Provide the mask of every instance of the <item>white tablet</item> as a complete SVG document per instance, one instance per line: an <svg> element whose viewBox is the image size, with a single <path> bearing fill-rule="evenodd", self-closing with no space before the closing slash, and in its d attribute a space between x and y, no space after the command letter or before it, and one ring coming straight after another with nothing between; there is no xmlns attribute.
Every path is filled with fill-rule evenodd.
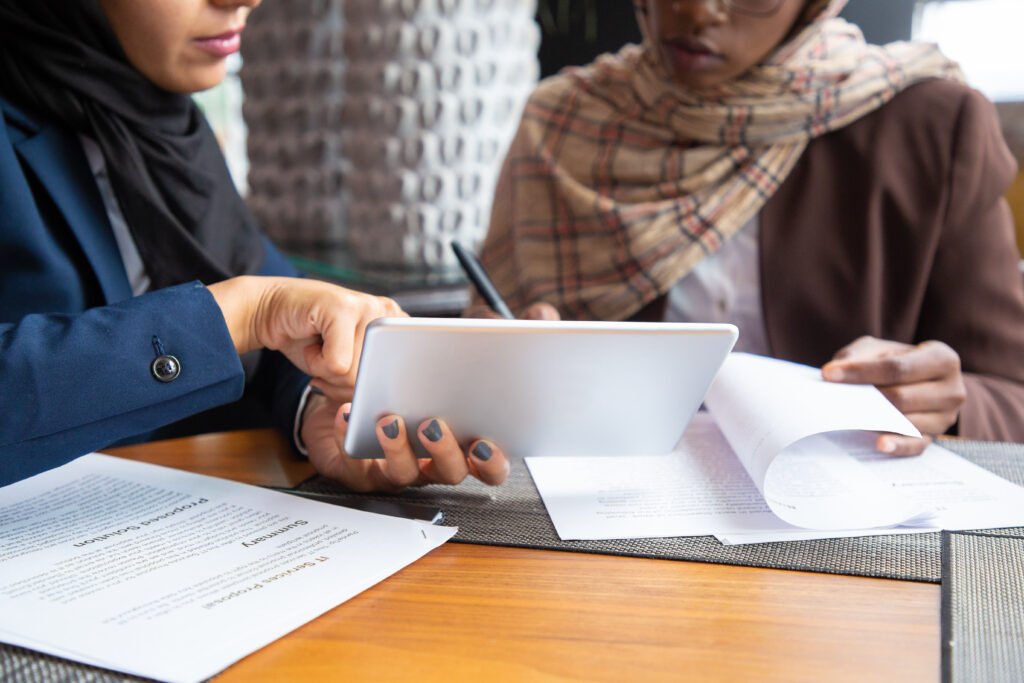
<svg viewBox="0 0 1024 683"><path fill-rule="evenodd" d="M674 323L627 323L414 318L382 318L371 323L366 332L345 445L347 453L358 458L384 457L375 434L376 420L389 413L403 416L410 434L426 418L443 417L461 444L483 437L494 441L508 453L522 456L664 454L675 446L738 335L733 325ZM421 450L416 436L411 440Z"/></svg>

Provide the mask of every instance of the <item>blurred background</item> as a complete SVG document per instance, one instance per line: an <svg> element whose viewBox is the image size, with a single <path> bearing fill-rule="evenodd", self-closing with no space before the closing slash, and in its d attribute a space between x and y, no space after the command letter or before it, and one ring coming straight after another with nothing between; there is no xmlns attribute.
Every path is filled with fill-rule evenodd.
<svg viewBox="0 0 1024 683"><path fill-rule="evenodd" d="M869 42L880 43L911 39L937 43L948 56L960 63L970 83L996 103L1006 138L1019 161L1024 165L1024 43L1019 32L1024 23L1024 0L851 0L842 16L860 26ZM346 253L351 230L342 209L321 220L334 221L321 229L322 239L310 238L307 227L302 240L295 239L296 229L285 220L261 218L270 234L292 254L301 268L366 289L399 295L400 304L425 310L461 306L463 294L461 276L443 253L424 259L407 252L391 262L361 263ZM531 32L514 34L513 39L536 55L535 72L524 74L520 57L516 73L517 93L529 92L527 85L568 65L585 64L602 52L612 51L639 38L631 0L506 0L511 11L532 13ZM230 75L220 87L196 96L223 144L234 180L253 206L260 207L259 186L252 193L249 178L278 176L296 169L274 168L275 160L253 157L256 168L249 165L250 153L257 150L247 134L246 117L260 139L275 138L274 128L245 109L243 56L265 62L283 49L257 37L281 34L282 13L267 12L266 7L284 2L269 0L253 13L242 58L235 54L229 64ZM284 51L291 59L334 60L343 68L354 59L340 47L310 45L310 22L317 22L312 30L343 33L346 21L367 20L368 0L289 0L287 9L291 17L306 11L308 17L297 23L301 42ZM1015 212L1019 242L1024 248L1024 172L1007 195ZM325 190L344 202L345 174L357 169L348 168L333 175L334 185ZM467 28L470 34L494 38L494 26L486 27L477 16ZM476 52L475 57L495 60L499 67L509 59L500 44L490 52ZM288 163L346 164L346 160L334 158L316 155ZM343 100L348 80L342 77L330 82ZM475 247L473 235L483 235L482 224L475 233L461 233ZM407 22L422 29L423 18L410 15ZM520 99L506 99L512 107L521 106ZM427 297L421 302L414 300L418 292ZM270 223L282 223L278 232Z"/></svg>

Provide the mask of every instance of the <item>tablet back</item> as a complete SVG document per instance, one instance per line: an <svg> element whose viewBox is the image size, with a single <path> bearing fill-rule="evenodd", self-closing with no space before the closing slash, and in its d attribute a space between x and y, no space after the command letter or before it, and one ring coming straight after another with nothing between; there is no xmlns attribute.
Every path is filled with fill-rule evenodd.
<svg viewBox="0 0 1024 683"><path fill-rule="evenodd" d="M375 434L375 421L389 413L401 415L412 433L422 420L432 417L444 418L462 445L482 436L494 441L508 453L526 456L545 455L660 454L669 452L677 442L738 335L735 326L712 324L567 322L464 319L388 318L372 322L366 333L345 446L350 456L366 458L384 457Z"/></svg>

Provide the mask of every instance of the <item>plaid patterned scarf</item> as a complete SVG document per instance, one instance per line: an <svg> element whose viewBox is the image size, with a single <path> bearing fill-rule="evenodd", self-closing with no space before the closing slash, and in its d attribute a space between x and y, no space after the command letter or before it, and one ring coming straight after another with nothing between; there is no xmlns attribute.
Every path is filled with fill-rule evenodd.
<svg viewBox="0 0 1024 683"><path fill-rule="evenodd" d="M499 179L488 235L481 259L515 312L540 299L554 304L565 318L623 320L662 294L756 215L788 176L811 139L847 125L884 105L903 89L930 77L961 79L959 69L930 44L896 43L884 47L867 44L858 28L836 17L846 0L814 0L792 36L763 63L711 92L693 92L674 84L649 47L631 45L584 68L570 69L541 83L528 102Z"/></svg>

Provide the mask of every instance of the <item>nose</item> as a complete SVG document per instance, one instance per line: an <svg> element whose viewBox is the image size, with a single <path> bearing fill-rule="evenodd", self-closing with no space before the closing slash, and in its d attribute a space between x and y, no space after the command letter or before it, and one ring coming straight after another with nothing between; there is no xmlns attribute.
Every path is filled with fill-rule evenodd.
<svg viewBox="0 0 1024 683"><path fill-rule="evenodd" d="M664 19L673 23L685 23L694 28L699 29L727 22L729 17L728 4L727 0L670 0L662 4L663 7L667 5L668 11Z"/></svg>

